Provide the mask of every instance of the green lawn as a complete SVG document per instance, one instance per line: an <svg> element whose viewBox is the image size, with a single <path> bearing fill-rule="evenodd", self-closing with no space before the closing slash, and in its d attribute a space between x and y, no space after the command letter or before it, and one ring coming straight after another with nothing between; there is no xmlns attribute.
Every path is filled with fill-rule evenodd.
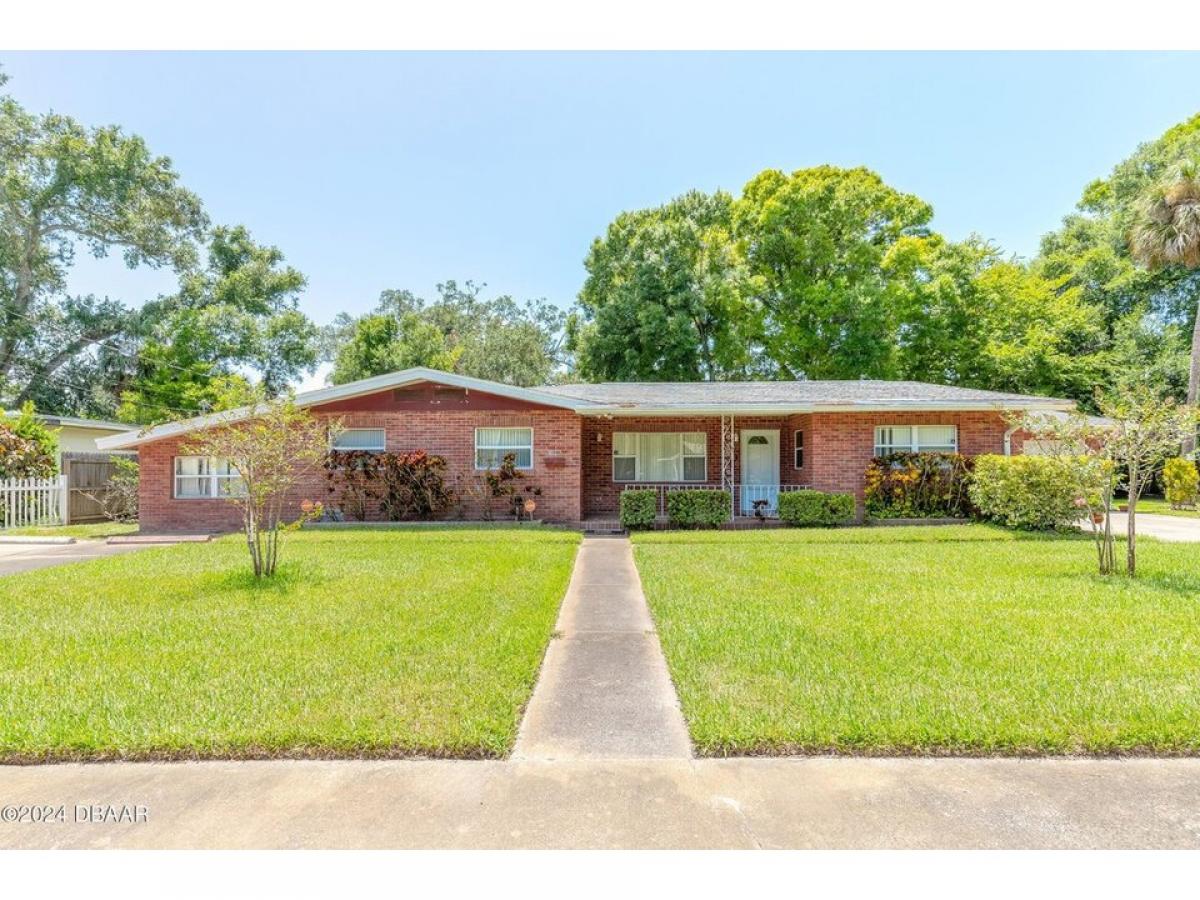
<svg viewBox="0 0 1200 900"><path fill-rule="evenodd" d="M396 531L312 531L286 535L280 573L264 587L248 576L248 554L238 538L153 549L0 579L0 759L204 756L498 756L510 749L541 662L572 567L579 534L548 529L434 528Z"/></svg>
<svg viewBox="0 0 1200 900"><path fill-rule="evenodd" d="M106 521L101 522L60 526L32 526L1 530L0 536L74 537L80 539L102 539L114 536L133 534L138 531L138 523L119 523Z"/></svg>
<svg viewBox="0 0 1200 900"><path fill-rule="evenodd" d="M1200 748L1200 557L1194 545L1139 541L1139 579L1095 577L1092 544L1086 539L1022 535L985 526L956 527L646 533L635 537L635 557L694 741L704 754L815 752L946 753L1199 752Z"/></svg>

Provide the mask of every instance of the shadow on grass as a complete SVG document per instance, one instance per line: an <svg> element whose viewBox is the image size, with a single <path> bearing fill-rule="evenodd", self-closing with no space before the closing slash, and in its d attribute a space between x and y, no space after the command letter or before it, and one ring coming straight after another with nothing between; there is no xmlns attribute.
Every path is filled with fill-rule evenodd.
<svg viewBox="0 0 1200 900"><path fill-rule="evenodd" d="M648 543L697 545L701 544L726 545L752 540L754 534L786 536L787 539L769 538L760 545L843 545L950 544L978 544L1043 543L1062 542L1086 544L1091 542L1091 536L1085 533L1049 533L999 530L986 526L952 526L958 528L977 528L981 530L969 534L955 533L933 533L947 526L907 526L904 530L888 528L828 529L764 529L759 532L748 529L733 531L675 531L654 533L644 532L639 535L649 538ZM927 528L929 531L909 531L915 529ZM684 540L675 540L676 535Z"/></svg>
<svg viewBox="0 0 1200 900"><path fill-rule="evenodd" d="M243 592L262 597L281 597L293 592L300 586L310 587L327 580L318 567L305 560L281 560L274 575L259 578L255 578L248 555L235 568L219 573L213 573L207 584L223 592Z"/></svg>

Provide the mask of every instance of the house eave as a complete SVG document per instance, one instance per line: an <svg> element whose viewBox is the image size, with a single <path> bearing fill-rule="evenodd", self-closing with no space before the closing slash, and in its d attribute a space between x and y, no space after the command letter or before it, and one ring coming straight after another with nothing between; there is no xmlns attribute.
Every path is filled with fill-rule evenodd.
<svg viewBox="0 0 1200 900"><path fill-rule="evenodd" d="M564 397L535 389L515 387L496 382L421 367L417 367L327 388L299 393L293 398L297 407L307 408L425 382L430 382L469 390L475 390L526 402L577 412L595 405L587 401ZM230 410L150 427L136 431L96 439L98 448L108 450L125 449L215 426L232 424L250 418L256 410L252 406Z"/></svg>
<svg viewBox="0 0 1200 900"><path fill-rule="evenodd" d="M742 416L826 413L927 412L996 412L1034 410L1072 411L1074 403L1051 400L1010 402L982 401L900 401L885 402L835 403L826 404L764 403L746 405L700 404L675 405L658 407L644 406L598 406L577 410L583 417L675 417L725 415Z"/></svg>

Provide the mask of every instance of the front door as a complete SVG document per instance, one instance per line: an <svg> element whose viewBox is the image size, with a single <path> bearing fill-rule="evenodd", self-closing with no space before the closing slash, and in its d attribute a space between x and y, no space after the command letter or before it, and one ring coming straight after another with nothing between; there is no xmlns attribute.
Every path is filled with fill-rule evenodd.
<svg viewBox="0 0 1200 900"><path fill-rule="evenodd" d="M779 489L779 465L780 459L778 430L747 430L741 430L741 466L740 513L744 515L754 515L756 501L765 501L763 512L773 516L777 510L777 501Z"/></svg>

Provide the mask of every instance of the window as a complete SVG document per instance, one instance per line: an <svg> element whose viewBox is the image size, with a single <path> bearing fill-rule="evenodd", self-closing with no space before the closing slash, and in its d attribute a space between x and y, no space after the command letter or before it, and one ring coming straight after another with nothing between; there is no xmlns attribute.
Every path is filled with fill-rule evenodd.
<svg viewBox="0 0 1200 900"><path fill-rule="evenodd" d="M679 433L634 433L618 432L613 434L613 480L617 482L703 482L707 476L707 435L703 432Z"/></svg>
<svg viewBox="0 0 1200 900"><path fill-rule="evenodd" d="M236 468L226 460L211 457L193 456L175 457L174 497L183 499L219 498L244 494L245 488L242 479Z"/></svg>
<svg viewBox="0 0 1200 900"><path fill-rule="evenodd" d="M501 465L505 456L510 453L515 456L515 466L520 469L531 469L533 464L532 452L533 432L532 428L477 428L475 432L475 469L495 469Z"/></svg>
<svg viewBox="0 0 1200 900"><path fill-rule="evenodd" d="M878 426L875 430L875 456L896 452L957 452L957 426L921 425L919 426Z"/></svg>
<svg viewBox="0 0 1200 900"><path fill-rule="evenodd" d="M802 469L804 466L804 443L803 439L804 435L803 431L794 431L794 469Z"/></svg>
<svg viewBox="0 0 1200 900"><path fill-rule="evenodd" d="M331 446L334 451L358 451L381 452L386 450L386 436L384 428L347 428L335 436Z"/></svg>

